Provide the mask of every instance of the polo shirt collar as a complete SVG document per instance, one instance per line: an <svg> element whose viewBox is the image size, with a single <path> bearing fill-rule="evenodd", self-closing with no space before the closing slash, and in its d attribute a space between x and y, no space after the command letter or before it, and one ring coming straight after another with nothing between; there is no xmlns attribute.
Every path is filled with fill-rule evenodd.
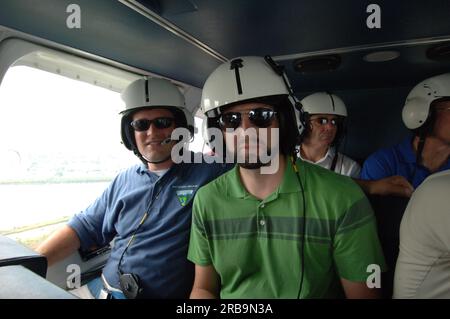
<svg viewBox="0 0 450 319"><path fill-rule="evenodd" d="M140 164L138 164L136 170L137 174L142 175L147 174L149 171L147 167L142 163Z"/></svg>
<svg viewBox="0 0 450 319"><path fill-rule="evenodd" d="M236 164L233 169L229 172L230 176L229 183L226 184L227 194L228 196L236 198L245 198L250 195L249 194L246 190L242 183L239 172L239 166L240 165Z"/></svg>
<svg viewBox="0 0 450 319"><path fill-rule="evenodd" d="M311 161L302 157L301 154L301 152L297 153L299 154L299 158L304 161L314 164L319 164L327 160L328 159L333 159L335 155L336 152L334 147L329 147L325 155L320 159L316 162Z"/></svg>
<svg viewBox="0 0 450 319"><path fill-rule="evenodd" d="M156 174L150 171L146 165L142 163L140 164L138 164L136 170L137 174L142 175L140 176L147 175L154 178L155 179L159 179L159 178L164 176L169 175L168 173L174 170L177 165L181 165L179 164L174 164L169 168L167 172L161 176L159 176Z"/></svg>

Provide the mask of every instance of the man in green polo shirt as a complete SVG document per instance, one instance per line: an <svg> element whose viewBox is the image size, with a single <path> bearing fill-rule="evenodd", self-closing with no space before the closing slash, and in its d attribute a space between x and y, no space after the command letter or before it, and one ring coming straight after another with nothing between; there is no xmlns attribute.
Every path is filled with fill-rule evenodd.
<svg viewBox="0 0 450 319"><path fill-rule="evenodd" d="M208 118L209 127L221 128L226 146L225 157L231 152L237 162L235 168L199 189L193 203L193 220L188 258L196 264L195 280L190 298L309 298L373 298L379 295L379 273L385 267L372 210L363 192L351 179L294 158L293 153L303 127L301 110L294 96L284 73L270 58L242 57L225 63L217 68L206 81L202 95L202 108ZM256 131L256 139L241 137L249 129ZM263 162L261 155L266 150L270 159ZM275 168L267 175L267 169L275 163ZM221 153L220 147L216 147L216 152Z"/></svg>

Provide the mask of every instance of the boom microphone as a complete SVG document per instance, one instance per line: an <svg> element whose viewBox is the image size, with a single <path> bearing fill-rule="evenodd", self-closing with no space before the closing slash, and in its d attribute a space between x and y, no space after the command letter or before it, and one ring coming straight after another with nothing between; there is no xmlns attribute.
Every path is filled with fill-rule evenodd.
<svg viewBox="0 0 450 319"><path fill-rule="evenodd" d="M161 145L165 145L170 143L172 141L176 141L174 140L173 140L169 137L160 142Z"/></svg>

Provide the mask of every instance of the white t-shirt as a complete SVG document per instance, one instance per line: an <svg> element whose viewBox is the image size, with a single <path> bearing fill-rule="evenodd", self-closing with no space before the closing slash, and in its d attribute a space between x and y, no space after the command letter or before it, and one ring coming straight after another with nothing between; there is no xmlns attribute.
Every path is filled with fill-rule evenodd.
<svg viewBox="0 0 450 319"><path fill-rule="evenodd" d="M160 177L166 173L169 169L165 169L161 170L152 170L151 172L155 174L159 177Z"/></svg>
<svg viewBox="0 0 450 319"><path fill-rule="evenodd" d="M359 164L355 161L348 157L338 152L336 164L334 171L339 174L348 176L354 178L359 178L361 168ZM324 157L315 162L305 159L301 156L300 152L298 153L300 158L305 161L311 163L318 165L327 169L330 169L336 152L334 147L330 147Z"/></svg>
<svg viewBox="0 0 450 319"><path fill-rule="evenodd" d="M394 281L394 298L450 298L450 169L428 177L415 191L405 211L400 228L400 251L396 267Z"/></svg>

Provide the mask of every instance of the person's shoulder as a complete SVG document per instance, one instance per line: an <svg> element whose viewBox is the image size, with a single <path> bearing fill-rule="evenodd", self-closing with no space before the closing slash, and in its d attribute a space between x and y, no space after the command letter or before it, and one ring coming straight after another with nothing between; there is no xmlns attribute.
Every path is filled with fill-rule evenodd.
<svg viewBox="0 0 450 319"><path fill-rule="evenodd" d="M143 173L146 169L146 168L143 163L139 163L123 169L119 171L114 179L115 180L127 180Z"/></svg>
<svg viewBox="0 0 450 319"><path fill-rule="evenodd" d="M109 189L114 192L122 192L126 189L133 187L139 186L147 182L147 179L138 178L145 174L146 168L144 164L140 163L141 164L136 164L129 167L121 170L117 174L113 179L110 184Z"/></svg>
<svg viewBox="0 0 450 319"><path fill-rule="evenodd" d="M402 219L400 230L401 237L405 241L413 240L423 243L432 243L433 249L440 247L448 247L448 245L440 246L440 244L448 242L449 238L448 233L448 228L450 225L450 216L447 209L450 205L450 197L448 196L450 187L450 169L430 176L415 190L409 202ZM435 241L439 238L439 243Z"/></svg>
<svg viewBox="0 0 450 319"><path fill-rule="evenodd" d="M368 156L368 157L365 162L371 163L369 162L373 161L388 160L388 161L392 159L396 154L401 153L409 152L412 147L411 144L411 138L407 137L400 142L396 144L389 146L380 148Z"/></svg>
<svg viewBox="0 0 450 319"><path fill-rule="evenodd" d="M352 185L352 179L347 176L339 174L315 164L310 163L305 161L299 160L306 171L306 175L308 179L313 177L314 182L324 183L326 187L334 187L335 183L347 185L347 184Z"/></svg>
<svg viewBox="0 0 450 319"><path fill-rule="evenodd" d="M407 145L405 140L400 143L396 144L392 146L381 148L369 155L364 162L362 168L360 178L367 180L375 180L389 176L392 176L395 171L395 167L398 165L398 161L402 158L409 152L404 149L408 146Z"/></svg>
<svg viewBox="0 0 450 319"><path fill-rule="evenodd" d="M342 157L341 167L340 170L340 174L348 176L352 178L358 178L360 177L361 169L361 164L357 161L346 155L339 152L338 154Z"/></svg>
<svg viewBox="0 0 450 319"><path fill-rule="evenodd" d="M195 152L190 152L190 160L187 162L181 162L185 169L196 171L211 172L223 172L227 171L233 167L233 164L224 163L223 159L217 156L213 156L205 154L199 152L193 153Z"/></svg>
<svg viewBox="0 0 450 319"><path fill-rule="evenodd" d="M421 200L425 200L432 201L433 198L439 198L443 200L450 201L450 197L448 197L449 192L450 188L450 169L444 171L433 174L426 178L422 183L416 190L413 195L412 200L416 201Z"/></svg>
<svg viewBox="0 0 450 319"><path fill-rule="evenodd" d="M138 163L133 165L132 165L120 171L119 174L123 174L121 173L128 174L134 174L146 171L148 168L142 163Z"/></svg>
<svg viewBox="0 0 450 319"><path fill-rule="evenodd" d="M422 184L425 185L431 185L429 186L424 186L420 185L423 187L429 187L432 185L437 185L435 186L441 185L445 185L447 189L448 188L450 187L450 169L441 172L435 173L427 177Z"/></svg>
<svg viewBox="0 0 450 319"><path fill-rule="evenodd" d="M204 197L215 196L217 195L222 197L225 195L224 193L231 180L233 175L235 174L233 169L230 169L224 173L211 181L200 187L197 193L198 198L199 197Z"/></svg>
<svg viewBox="0 0 450 319"><path fill-rule="evenodd" d="M350 157L344 154L339 152L338 154L341 156L342 156L344 162L354 165L356 165L360 166L358 162Z"/></svg>
<svg viewBox="0 0 450 319"><path fill-rule="evenodd" d="M306 162L301 163L305 169L307 179L306 183L311 183L311 186L318 190L322 194L326 194L327 198L338 198L342 201L346 200L352 202L350 201L358 200L364 197L364 194L358 184L351 178L347 176L336 173L328 169Z"/></svg>
<svg viewBox="0 0 450 319"><path fill-rule="evenodd" d="M202 187L206 189L221 191L219 190L224 187L228 184L230 183L232 177L235 173L233 169L229 169L228 171L221 175L216 178L207 184ZM233 164L233 166L231 168L235 166Z"/></svg>
<svg viewBox="0 0 450 319"><path fill-rule="evenodd" d="M339 220L348 212L353 210L358 207L365 211L370 212L370 207L367 198L362 190L356 182L352 178L334 172L316 165L308 163L303 163L306 176L306 190L312 194L312 199L322 206L323 210L322 214L328 218Z"/></svg>
<svg viewBox="0 0 450 319"><path fill-rule="evenodd" d="M390 160L395 153L397 148L398 148L398 145L394 145L392 146L380 148L372 153L368 156L364 163L364 165L371 164L372 162L376 162Z"/></svg>

